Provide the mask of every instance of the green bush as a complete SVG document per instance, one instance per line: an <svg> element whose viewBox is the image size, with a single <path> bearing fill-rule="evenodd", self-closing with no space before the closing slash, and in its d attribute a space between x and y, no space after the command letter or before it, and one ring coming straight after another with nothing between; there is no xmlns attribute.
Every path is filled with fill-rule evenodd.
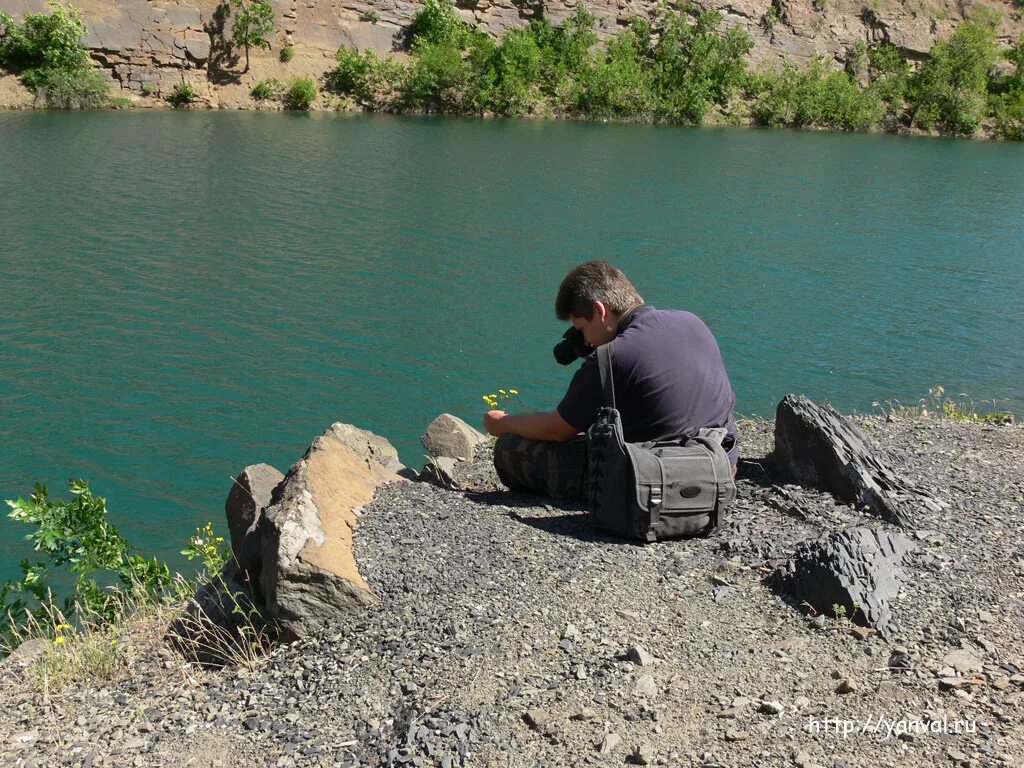
<svg viewBox="0 0 1024 768"><path fill-rule="evenodd" d="M292 110L308 110L317 97L317 89L312 79L307 77L300 77L291 81L284 94L284 103L286 108Z"/></svg>
<svg viewBox="0 0 1024 768"><path fill-rule="evenodd" d="M1014 71L1005 77L992 83L994 92L991 97L991 110L995 119L997 132L1000 137L1009 140L1024 141L1024 36L1016 46L1007 52L1006 57L1014 66Z"/></svg>
<svg viewBox="0 0 1024 768"><path fill-rule="evenodd" d="M25 15L23 24L19 25L7 14L0 12L0 24L5 30L0 40L0 65L12 71L25 73L30 76L34 70L49 70L72 71L90 68L90 60L87 52L80 42L86 30L81 14L76 8L54 4L50 14L38 13Z"/></svg>
<svg viewBox="0 0 1024 768"><path fill-rule="evenodd" d="M281 50L279 56L280 63L290 63L293 59L295 50L293 44L286 44Z"/></svg>
<svg viewBox="0 0 1024 768"><path fill-rule="evenodd" d="M168 100L174 108L183 108L191 104L195 99L195 90L191 83L184 81L180 81L174 88L168 98Z"/></svg>
<svg viewBox="0 0 1024 768"><path fill-rule="evenodd" d="M413 17L407 31L408 42L414 50L425 45L436 45L451 46L460 50L469 44L472 33L468 26L459 17L453 4L447 0L424 0L423 6Z"/></svg>
<svg viewBox="0 0 1024 768"><path fill-rule="evenodd" d="M25 538L48 560L21 563L22 578L0 588L0 633L10 634L11 625L45 615L53 609L50 566L66 566L76 577L74 593L65 599L61 614L71 616L76 607L91 616L111 618L115 613L117 592L141 592L157 596L172 584L172 574L165 563L139 555L107 519L106 499L93 495L86 482L73 479L70 483L71 500L50 500L45 486L37 485L31 497L7 502L12 520L36 526ZM116 589L103 587L112 580L118 585Z"/></svg>
<svg viewBox="0 0 1024 768"><path fill-rule="evenodd" d="M33 81L36 92L44 98L47 106L56 109L77 109L96 108L107 106L109 99L109 81L101 72L92 69L59 70L55 69L34 70L35 77Z"/></svg>
<svg viewBox="0 0 1024 768"><path fill-rule="evenodd" d="M542 68L542 55L536 37L530 29L509 32L503 36L499 46L494 50L492 59L493 79L490 85L490 108L498 114L514 116L530 113L540 98L539 90Z"/></svg>
<svg viewBox="0 0 1024 768"><path fill-rule="evenodd" d="M52 639L42 661L45 675L55 681L74 682L87 672L101 672L116 660L116 637L110 637L108 631L147 605L179 604L194 593L197 585L217 575L230 557L230 551L209 524L197 529L181 552L190 560L199 560L206 571L193 580L171 573L167 563L140 555L109 520L105 499L94 495L85 481L71 480L71 499L51 499L45 486L38 485L28 499L8 500L10 519L33 527L25 538L43 559L21 562L21 578L0 585L0 655L32 636ZM61 599L54 594L53 581L67 583L67 574L57 577L56 568L73 576L71 592Z"/></svg>
<svg viewBox="0 0 1024 768"><path fill-rule="evenodd" d="M752 80L752 89L756 94L752 112L756 122L770 126L815 127L848 130L865 130L880 121L884 113L884 108L877 94L869 89L860 89L847 71L831 70L822 59L816 57L803 72L787 62L778 74L758 76Z"/></svg>
<svg viewBox="0 0 1024 768"><path fill-rule="evenodd" d="M885 103L894 114L902 112L907 94L908 85L912 70L902 53L893 44L885 42L873 45L867 49L868 70L870 86L881 100Z"/></svg>
<svg viewBox="0 0 1024 768"><path fill-rule="evenodd" d="M378 23L380 19L378 12L372 9L368 9L361 14L360 19L365 22L369 23L374 24Z"/></svg>
<svg viewBox="0 0 1024 768"><path fill-rule="evenodd" d="M0 67L18 73L23 83L53 108L84 108L104 106L107 102L110 83L102 74L92 68L91 60L81 41L86 29L80 12L72 7L53 4L51 13L26 14L20 26L8 14L0 13Z"/></svg>
<svg viewBox="0 0 1024 768"><path fill-rule="evenodd" d="M459 111L469 70L463 59L462 50L453 44L446 42L420 42L402 87L402 102L405 107L440 112Z"/></svg>
<svg viewBox="0 0 1024 768"><path fill-rule="evenodd" d="M660 118L672 122L701 123L712 106L725 103L731 93L746 80L746 56L753 44L744 30L736 26L721 34L717 31L723 17L718 11L702 11L691 24L685 13L671 12L666 14L655 31L659 32L653 53L659 90L661 94Z"/></svg>
<svg viewBox="0 0 1024 768"><path fill-rule="evenodd" d="M264 100L275 99L281 96L284 89L283 83L274 78L269 78L258 81L251 90L252 97L258 100Z"/></svg>
<svg viewBox="0 0 1024 768"><path fill-rule="evenodd" d="M924 129L938 128L943 131L958 134L971 134L976 131L987 110L987 92L990 75L995 67L998 51L995 39L995 28L989 22L964 22L950 37L935 44L929 53L929 57L910 79L908 90L912 124Z"/></svg>
<svg viewBox="0 0 1024 768"><path fill-rule="evenodd" d="M578 110L589 117L605 118L652 119L657 110L658 101L656 76L646 57L648 37L645 29L629 28L607 42L604 55L598 57L584 77L583 88L578 97Z"/></svg>
<svg viewBox="0 0 1024 768"><path fill-rule="evenodd" d="M390 59L379 59L371 48L362 54L353 48L341 46L336 54L337 66L325 75L326 88L335 93L351 97L366 108L376 110L393 108L400 95L400 90L407 74L405 66Z"/></svg>

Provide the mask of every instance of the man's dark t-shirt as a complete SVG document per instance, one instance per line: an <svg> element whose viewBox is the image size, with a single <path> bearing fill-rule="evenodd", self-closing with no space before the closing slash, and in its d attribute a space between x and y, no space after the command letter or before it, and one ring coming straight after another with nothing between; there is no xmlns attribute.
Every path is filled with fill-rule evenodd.
<svg viewBox="0 0 1024 768"><path fill-rule="evenodd" d="M735 398L716 340L704 322L693 313L677 310L660 310L646 304L638 308L621 323L616 337L610 343L617 408L620 412L626 442L639 442L679 436L692 436L702 427L727 426L734 437L736 428L730 418ZM585 431L594 422L598 410L604 404L596 354L590 354L576 373L557 410L561 417L579 431ZM729 454L735 464L736 450Z"/></svg>

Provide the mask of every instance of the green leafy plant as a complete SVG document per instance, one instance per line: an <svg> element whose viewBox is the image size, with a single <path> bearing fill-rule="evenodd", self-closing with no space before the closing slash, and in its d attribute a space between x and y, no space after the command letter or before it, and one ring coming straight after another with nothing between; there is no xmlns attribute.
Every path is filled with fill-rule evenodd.
<svg viewBox="0 0 1024 768"><path fill-rule="evenodd" d="M37 485L29 498L8 501L10 519L35 527L25 538L47 559L34 562L23 560L21 564L22 578L0 587L0 607L4 613L0 620L8 623L22 621L25 616L53 615L54 606L50 567L66 567L76 578L73 595L65 599L61 614L70 616L76 603L86 614L106 619L115 614L118 593L140 592L157 596L171 585L172 575L166 564L138 554L109 521L105 499L94 495L85 481L73 480L69 484L71 500L51 499L45 486ZM103 584L112 581L117 585L113 590L104 588Z"/></svg>
<svg viewBox="0 0 1024 768"><path fill-rule="evenodd" d="M974 134L987 112L987 91L990 75L995 66L998 50L995 40L995 26L988 21L977 22L969 21L957 28L948 39L938 41L930 51L928 58L910 79L908 89L912 124L924 129L936 128L955 134Z"/></svg>
<svg viewBox="0 0 1024 768"><path fill-rule="evenodd" d="M196 96L194 88L191 83L183 80L175 86L171 93L168 97L168 101L176 108L183 108L189 105L194 101Z"/></svg>
<svg viewBox="0 0 1024 768"><path fill-rule="evenodd" d="M317 96L317 89L312 79L307 77L300 77L292 80L285 91L283 97L285 105L287 109L304 111L309 109Z"/></svg>
<svg viewBox="0 0 1024 768"><path fill-rule="evenodd" d="M245 67L244 71L248 72L250 64L249 57L251 46L269 51L270 47L269 37L274 31L273 10L268 0L231 0L234 11L234 20L232 34L233 43L243 48L245 52Z"/></svg>
<svg viewBox="0 0 1024 768"><path fill-rule="evenodd" d="M51 13L28 13L21 24L16 23L10 15L0 12L0 67L19 74L21 81L50 107L67 109L105 106L110 84L103 74L93 69L90 57L81 42L86 28L80 12L71 6L51 4Z"/></svg>
<svg viewBox="0 0 1024 768"><path fill-rule="evenodd" d="M258 100L264 100L275 99L281 96L284 90L284 86L281 82L274 78L269 78L258 81L251 90L252 97Z"/></svg>
<svg viewBox="0 0 1024 768"><path fill-rule="evenodd" d="M109 103L109 107L116 109L129 109L134 107L134 103L131 98L123 96L111 97Z"/></svg>
<svg viewBox="0 0 1024 768"><path fill-rule="evenodd" d="M288 63L292 61L294 57L295 50L293 44L286 44L281 50L279 56L280 63Z"/></svg>
<svg viewBox="0 0 1024 768"><path fill-rule="evenodd" d="M216 535L211 524L207 522L203 527L197 528L194 534L190 537L186 546L180 553L190 560L197 560L201 561L207 574L218 574L231 556L230 549L225 546L223 537Z"/></svg>
<svg viewBox="0 0 1024 768"><path fill-rule="evenodd" d="M380 19L379 13L375 10L371 9L367 9L360 15L360 19L365 22L373 24L377 24Z"/></svg>

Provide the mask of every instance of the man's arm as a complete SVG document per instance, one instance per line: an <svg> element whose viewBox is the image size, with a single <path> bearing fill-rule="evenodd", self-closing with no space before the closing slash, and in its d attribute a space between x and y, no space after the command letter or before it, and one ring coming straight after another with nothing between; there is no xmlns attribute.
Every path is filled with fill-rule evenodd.
<svg viewBox="0 0 1024 768"><path fill-rule="evenodd" d="M578 434L578 430L563 419L557 411L547 412L536 412L520 414L509 414L499 410L492 410L484 415L484 426L491 435L514 434L530 439L565 442Z"/></svg>

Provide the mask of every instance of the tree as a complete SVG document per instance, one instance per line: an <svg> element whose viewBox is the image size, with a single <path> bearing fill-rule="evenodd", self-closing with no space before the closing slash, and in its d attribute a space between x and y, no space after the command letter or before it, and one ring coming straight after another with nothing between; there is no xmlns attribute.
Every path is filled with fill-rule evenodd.
<svg viewBox="0 0 1024 768"><path fill-rule="evenodd" d="M246 56L245 71L249 71L249 51L251 46L266 50L270 49L269 37L274 31L273 11L268 0L230 0L235 9L235 18L233 28L233 42L237 45L244 47Z"/></svg>

